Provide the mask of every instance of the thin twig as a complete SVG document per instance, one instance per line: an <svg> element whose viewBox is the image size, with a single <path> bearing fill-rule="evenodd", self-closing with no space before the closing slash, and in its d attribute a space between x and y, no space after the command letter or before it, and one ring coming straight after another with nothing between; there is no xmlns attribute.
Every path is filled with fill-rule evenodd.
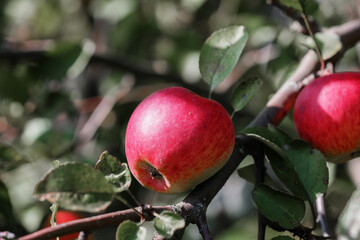
<svg viewBox="0 0 360 240"><path fill-rule="evenodd" d="M306 27L310 35L314 42L315 46L315 50L317 54L321 65L320 70L324 70L325 68L325 63L323 58L322 55L319 45L310 27L307 15L304 13L301 14L301 15L304 20L305 24Z"/></svg>
<svg viewBox="0 0 360 240"><path fill-rule="evenodd" d="M110 226L118 226L122 221L126 220L130 220L136 222L141 220L138 214L131 209L120 211L103 214L96 216L80 219L65 223L56 225L57 226L45 228L38 231L18 238L18 240L37 240L48 239L64 235L71 233L83 231L88 232L94 231L94 230ZM152 210L159 213L164 210L171 210L171 206L161 206L159 207L152 207ZM137 211L142 211L142 207L136 207ZM144 220L151 221L152 219L150 217Z"/></svg>
<svg viewBox="0 0 360 240"><path fill-rule="evenodd" d="M309 34L308 28L307 28L303 18L302 17L298 12L293 9L282 4L277 0L267 0L266 2L271 5L279 9L286 15L292 19L300 23L301 27L302 27L299 32L300 32L303 34ZM307 19L310 28L313 33L319 32L321 30L319 25L317 22L312 19Z"/></svg>
<svg viewBox="0 0 360 240"><path fill-rule="evenodd" d="M116 87L112 89L104 96L99 104L86 122L81 128L75 135L75 142L82 145L87 143L91 140L102 123L111 111L119 99L127 95L127 93L131 90L134 81L125 76L122 80Z"/></svg>

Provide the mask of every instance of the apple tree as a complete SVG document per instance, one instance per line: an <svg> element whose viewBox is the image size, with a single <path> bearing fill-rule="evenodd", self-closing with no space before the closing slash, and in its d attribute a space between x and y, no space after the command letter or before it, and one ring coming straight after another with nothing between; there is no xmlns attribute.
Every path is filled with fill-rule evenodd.
<svg viewBox="0 0 360 240"><path fill-rule="evenodd" d="M174 1L160 0L147 1L137 0L60 0L5 0L1 3L0 20L1 32L0 67L0 239L50 239L75 233L78 239L267 239L280 240L303 239L360 239L359 175L360 109L360 2L355 0L266 0L241 1L189 0ZM62 213L79 216L62 221Z"/></svg>

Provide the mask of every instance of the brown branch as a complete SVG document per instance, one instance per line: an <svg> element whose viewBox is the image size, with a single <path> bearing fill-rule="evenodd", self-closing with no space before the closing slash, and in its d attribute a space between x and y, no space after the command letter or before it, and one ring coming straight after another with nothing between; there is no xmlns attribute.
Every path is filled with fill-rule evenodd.
<svg viewBox="0 0 360 240"><path fill-rule="evenodd" d="M250 154L253 156L256 168L254 169L256 170L255 175L256 177L255 182L256 187L260 184L264 183L265 177L266 168L265 167L265 160L264 162L265 157L264 148L263 144L259 143L254 143L253 147L253 151ZM266 227L265 218L258 210L258 240L264 240L265 238Z"/></svg>
<svg viewBox="0 0 360 240"><path fill-rule="evenodd" d="M213 237L210 231L209 227L207 223L206 215L206 211L198 216L198 220L196 226L197 224L200 233L204 240L213 240Z"/></svg>
<svg viewBox="0 0 360 240"><path fill-rule="evenodd" d="M236 145L233 154L223 168L213 176L199 185L181 202L172 206L154 207L158 212L169 208L180 214L185 220L187 224L191 223L200 224L198 214L205 211L210 203L242 160L248 153L253 145L247 136L239 135L236 139ZM314 75L313 73L318 66L318 61L316 55L310 50L300 62L299 66L295 72L275 94L264 109L250 125L253 126L266 126L270 124L278 125L292 107L297 95L301 89ZM123 210L125 211L114 212L72 222L58 225L54 227L41 230L18 239L20 240L43 239L73 232L92 230L106 226L119 224L122 220L129 219L135 221L139 220L138 214L131 210ZM356 20L329 30L338 33L343 41L343 51L353 46L356 42L360 41L360 20ZM335 59L331 59L328 61L335 61ZM140 212L143 209L138 208Z"/></svg>
<svg viewBox="0 0 360 240"><path fill-rule="evenodd" d="M89 233L92 231L109 226L116 226L120 223L125 220L129 220L137 222L140 221L140 217L136 212L131 209L126 210L108 213L86 218L80 219L50 227L42 229L38 231L19 238L19 240L35 240L48 239L64 235L71 233L83 231ZM151 209L146 209L159 213L164 210L171 210L171 206L163 206L159 207L151 207ZM152 216L144 213L145 220L149 221L153 220ZM136 210L143 211L143 207L137 207Z"/></svg>

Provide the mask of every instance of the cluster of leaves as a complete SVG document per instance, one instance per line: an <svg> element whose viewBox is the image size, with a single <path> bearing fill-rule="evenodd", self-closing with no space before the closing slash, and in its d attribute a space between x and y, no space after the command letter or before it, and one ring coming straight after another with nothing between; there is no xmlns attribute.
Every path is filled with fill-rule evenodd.
<svg viewBox="0 0 360 240"><path fill-rule="evenodd" d="M253 199L259 210L263 215L282 229L292 231L299 229L307 229L309 233L316 228L314 204L316 199L325 193L328 187L329 181L329 173L325 158L321 152L311 147L310 144L298 139L294 140L284 132L276 128L269 126L268 128L256 127L246 129L242 132L248 136L256 139L264 144L266 158L277 178L274 180L273 176L267 176L265 182L255 187L253 191ZM308 202L314 219L313 226L308 227L301 224L306 212L305 202ZM254 178L248 175L254 168L254 164L238 169L238 175L253 182Z"/></svg>
<svg viewBox="0 0 360 240"><path fill-rule="evenodd" d="M200 72L203 80L210 85L209 98L212 92L233 70L243 50L248 39L248 34L243 26L233 26L215 31L206 41L201 49L199 62ZM234 89L231 98L231 103L234 109L232 115L233 116L235 112L239 111L244 108L261 86L262 82L259 78L253 77L239 83Z"/></svg>
<svg viewBox="0 0 360 240"><path fill-rule="evenodd" d="M34 191L34 196L41 200L47 200L55 205L65 209L76 211L99 212L108 207L114 198L118 199L126 204L129 204L119 194L125 191L128 191L131 183L131 175L127 165L105 151L101 155L94 168L87 164L81 163L70 163L60 164L56 162L53 169L47 173L37 185ZM154 225L156 230L165 237L171 237L175 230L183 228L185 224L184 220L174 212L164 211L159 214L154 213ZM136 236L136 239L145 239L146 228L141 227L143 221L137 224L129 220L119 224L116 235L118 240L125 239L130 236ZM142 214L138 211L134 209L142 219ZM56 214L56 209L52 214Z"/></svg>

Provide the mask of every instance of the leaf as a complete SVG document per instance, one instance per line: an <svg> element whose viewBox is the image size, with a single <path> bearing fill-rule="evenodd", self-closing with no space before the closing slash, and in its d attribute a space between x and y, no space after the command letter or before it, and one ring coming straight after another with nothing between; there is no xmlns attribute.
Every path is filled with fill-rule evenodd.
<svg viewBox="0 0 360 240"><path fill-rule="evenodd" d="M276 175L284 184L294 195L303 199L304 200L308 200L309 198L307 192L298 175L298 173L293 164L291 160L286 157L282 157L270 148L265 148L266 155L269 160L270 164Z"/></svg>
<svg viewBox="0 0 360 240"><path fill-rule="evenodd" d="M271 239L272 240L296 240L294 238L287 236L277 236Z"/></svg>
<svg viewBox="0 0 360 240"><path fill-rule="evenodd" d="M35 197L41 200L47 200L52 203L59 202L60 206L69 210L88 211L94 212L103 210L111 203L113 191L112 186L107 181L104 176L100 171L93 168L89 165L80 163L65 163L47 173L43 178L36 186L34 192L34 197Z"/></svg>
<svg viewBox="0 0 360 240"><path fill-rule="evenodd" d="M316 1L312 0L279 0L279 3L284 6L291 8L298 12L302 13L311 14L315 12L318 8L318 4ZM301 3L302 1L302 5Z"/></svg>
<svg viewBox="0 0 360 240"><path fill-rule="evenodd" d="M279 178L293 194L305 200L309 200L310 202L314 202L317 196L321 195L326 191L328 183L328 171L325 160L320 152L312 149L310 145L300 140L293 140L285 133L276 128L270 127L270 129L260 127L245 129L243 132L263 142L268 148L265 148L265 151L273 170Z"/></svg>
<svg viewBox="0 0 360 240"><path fill-rule="evenodd" d="M183 218L179 215L171 211L164 211L160 213L162 214L158 214L154 215L156 216L154 220L154 226L157 232L166 238L168 238L172 237L175 231L181 229L185 227L185 222Z"/></svg>
<svg viewBox="0 0 360 240"><path fill-rule="evenodd" d="M255 183L255 178L256 180L255 173L256 169L255 164L250 164L250 165L236 169L239 176L249 182L254 183ZM270 186L274 186L278 185L272 180L274 179L270 178L266 173L264 183Z"/></svg>
<svg viewBox="0 0 360 240"><path fill-rule="evenodd" d="M144 227L140 227L135 223L129 220L126 220L120 224L117 229L116 234L116 240L144 240L146 237L146 230Z"/></svg>
<svg viewBox="0 0 360 240"><path fill-rule="evenodd" d="M285 147L291 140L291 138L284 133L279 130L275 130L273 127L268 129L269 128L259 127L250 127L252 128L247 128L242 131L242 133L248 135L246 136L252 137L262 142L273 150L277 153L282 157L286 158L286 156L284 152L283 151L283 147Z"/></svg>
<svg viewBox="0 0 360 240"><path fill-rule="evenodd" d="M295 140L290 143L289 147L285 149L285 153L292 162L297 172L299 177L307 192L311 202L315 201L317 197L325 193L328 187L329 179L329 172L327 167L325 158L321 152L313 148L312 148L310 144L301 140Z"/></svg>
<svg viewBox="0 0 360 240"><path fill-rule="evenodd" d="M282 227L290 230L298 227L305 214L305 205L304 201L299 198L290 195L282 192L277 191L263 184L255 187L252 193L253 199L259 210L265 217L272 221L278 223Z"/></svg>
<svg viewBox="0 0 360 240"><path fill-rule="evenodd" d="M279 3L284 6L294 9L294 10L299 12L303 12L303 10L302 5L301 5L299 0L278 0Z"/></svg>
<svg viewBox="0 0 360 240"><path fill-rule="evenodd" d="M359 206L360 198L360 188L357 188L353 193L351 197L348 201L346 205L339 218L336 228L338 239L360 239L360 230L359 226L360 218L360 210Z"/></svg>
<svg viewBox="0 0 360 240"><path fill-rule="evenodd" d="M206 82L210 85L210 93L214 90L216 86L222 82L231 72L236 64L248 39L248 35L243 26L234 26L222 29L216 31L207 39L202 48L200 53L199 62L200 72L203 79Z"/></svg>
<svg viewBox="0 0 360 240"><path fill-rule="evenodd" d="M337 34L333 33L319 32L315 34L315 37L319 45L322 56L324 60L327 60L334 56L339 52L340 52L342 48L342 44L340 38ZM309 39L310 47L314 49L315 48L313 39Z"/></svg>
<svg viewBox="0 0 360 240"><path fill-rule="evenodd" d="M126 163L122 163L115 157L111 155L109 155L107 151L106 151L101 154L100 158L96 164L94 169L99 169L105 176L105 177L109 184L111 184L115 193L119 193L126 190L130 187L131 181L131 174L129 170L128 166Z"/></svg>
<svg viewBox="0 0 360 240"><path fill-rule="evenodd" d="M31 161L25 156L20 154L11 146L7 144L0 142L0 169L3 171L10 171L23 164L27 163Z"/></svg>
<svg viewBox="0 0 360 240"><path fill-rule="evenodd" d="M233 107L235 111L240 111L250 100L259 89L262 85L262 81L258 78L251 78L246 81L242 82L235 88L231 98L231 102Z"/></svg>
<svg viewBox="0 0 360 240"><path fill-rule="evenodd" d="M112 195L103 193L80 193L82 194L76 193L62 193L60 194L59 195L59 206L62 208L72 211L97 212L99 212L105 210L111 203L113 198Z"/></svg>

